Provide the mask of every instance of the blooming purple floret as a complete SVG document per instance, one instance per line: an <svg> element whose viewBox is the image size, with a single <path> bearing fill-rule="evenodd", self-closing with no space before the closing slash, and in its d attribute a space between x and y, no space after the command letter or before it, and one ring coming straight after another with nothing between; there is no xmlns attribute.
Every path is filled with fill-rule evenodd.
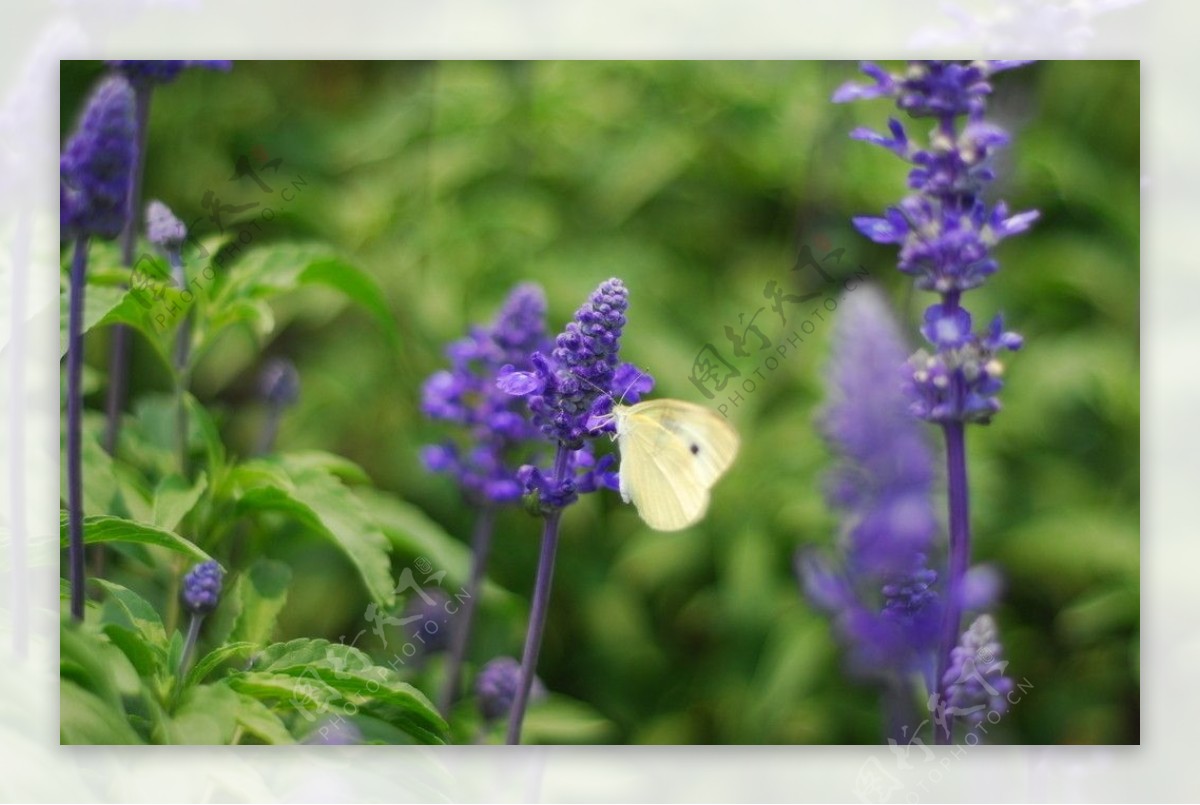
<svg viewBox="0 0 1200 805"><path fill-rule="evenodd" d="M532 354L549 348L545 322L546 306L543 290L534 283L520 284L511 292L492 325L472 328L466 337L450 344L446 351L452 367L430 375L423 388L422 411L432 419L455 424L464 431L464 441L427 446L423 451L424 462L430 470L452 474L469 498L476 502L508 503L518 500L524 492L516 474L525 456L522 451L542 440L540 430L533 424L522 401L498 388L497 381L503 372L532 370Z"/></svg>
<svg viewBox="0 0 1200 805"><path fill-rule="evenodd" d="M67 142L60 159L60 220L63 237L94 236L113 238L120 234L125 222L136 152L133 90L122 77L109 77L101 81L91 95L76 131Z"/></svg>
<svg viewBox="0 0 1200 805"><path fill-rule="evenodd" d="M112 68L128 78L130 82L136 85L146 85L168 83L176 79L183 70L189 68L200 68L228 72L232 67L232 61L226 60L110 60L106 63Z"/></svg>
<svg viewBox="0 0 1200 805"><path fill-rule="evenodd" d="M512 707L520 682L520 663L512 657L501 657L489 661L480 671L475 680L475 690L480 711L486 721L491 721L507 715ZM531 698L540 698L546 694L542 683L535 678Z"/></svg>
<svg viewBox="0 0 1200 805"><path fill-rule="evenodd" d="M617 476L610 470L615 458L610 454L595 460L589 441L602 434L615 432L611 414L614 402L635 403L653 387L653 378L630 364L619 363L620 340L629 298L622 280L614 278L601 283L558 337L549 355L538 351L531 356L532 371L505 371L497 386L509 394L527 397L532 420L544 436L565 450L564 466L547 473L532 464L522 468L518 476L526 491L536 494L542 508L561 509L574 501L577 496L603 487L617 489Z"/></svg>
<svg viewBox="0 0 1200 805"><path fill-rule="evenodd" d="M1007 707L1007 695L1015 688L1012 680L1003 674L1008 662L1002 659L1002 649L994 620L987 614L979 616L963 634L958 646L954 648L943 681L947 696L946 707L950 715L962 717L970 727L978 727L990 712L1004 713Z"/></svg>
<svg viewBox="0 0 1200 805"><path fill-rule="evenodd" d="M986 422L1000 409L998 394L1002 387L999 352L1021 348L1021 336L1006 331L999 316L984 333L974 333L971 314L961 306L961 294L981 285L999 268L991 252L1001 240L1026 231L1038 217L1036 210L1012 214L1003 201L988 205L982 193L995 176L990 164L995 152L1010 140L1002 129L984 120L991 76L1023 62L976 61L967 63L924 61L911 63L903 74L894 75L873 64L864 64L863 71L874 80L872 85L846 84L833 95L835 101L890 97L913 118L934 118L935 124L926 147L911 141L901 121L890 119L888 135L858 128L851 136L886 148L912 164L908 182L911 194L880 217L856 217L853 224L874 242L900 246L899 270L913 277L918 288L938 293L942 300L926 309L922 331L934 353L918 352L911 364L914 415L933 422Z"/></svg>
<svg viewBox="0 0 1200 805"><path fill-rule="evenodd" d="M184 604L189 612L200 615L207 614L216 608L222 588L222 570L216 561L210 560L195 566L184 576L181 595Z"/></svg>
<svg viewBox="0 0 1200 805"><path fill-rule="evenodd" d="M860 288L845 299L833 336L833 352L829 377L832 399L823 413L822 428L839 461L827 478L826 494L831 507L842 514L839 570L815 555L801 556L799 570L809 596L818 606L833 613L851 652L851 666L865 674L905 670L924 663L936 643L941 606L934 586L939 575L925 565L937 528L931 494L934 477L932 453L918 422L908 415L904 384L905 345L884 299L874 288Z"/></svg>

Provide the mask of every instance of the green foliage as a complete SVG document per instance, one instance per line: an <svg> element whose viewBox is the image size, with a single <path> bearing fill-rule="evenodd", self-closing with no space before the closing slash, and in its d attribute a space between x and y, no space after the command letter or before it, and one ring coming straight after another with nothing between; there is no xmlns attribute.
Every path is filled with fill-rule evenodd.
<svg viewBox="0 0 1200 805"><path fill-rule="evenodd" d="M843 249L838 277L862 270L891 296L913 335L926 300L895 269L895 249L870 244L850 227L851 215L876 214L904 194L904 166L892 156L846 137L855 126L882 127L887 104L832 105L828 98L854 66L810 63L340 63L241 62L228 74L187 74L154 97L145 197L166 200L201 243L186 256L192 299L165 286L147 309L129 290L115 244L91 244L86 310L89 410L84 423L86 540L108 559L81 625L62 625L62 741L72 743L306 741L331 716L346 716L369 742L498 741L504 726L481 724L469 694L442 720L432 708L444 669L398 621L419 593L396 585L404 571L453 597L467 580L473 514L447 479L424 470L418 448L445 436L420 414L420 383L445 363L444 344L490 316L515 281L544 285L556 330L600 280L620 275L632 293L623 356L656 375L655 394L728 407L744 446L704 522L680 535L650 532L613 493L592 494L565 514L550 618L537 672L552 693L527 714L526 739L545 742L748 743L868 743L882 740L877 691L848 678L828 622L802 599L791 570L794 550L837 539L820 491L829 456L816 435L832 310L765 309L767 281L806 291L808 278L792 271L798 248ZM1007 362L1003 413L968 438L975 557L1001 569L1007 585L997 614L1011 674L1034 685L989 739L1025 743L1136 743L1139 719L1139 77L1136 63L1044 63L1000 76L992 100L1015 141L998 166L997 196L1043 213L1033 232L999 247L1000 273L977 295L979 321L1000 310L1027 345ZM538 522L517 509L501 512L464 683L491 657L519 654L537 553ZM100 447L108 337L115 322L136 329L130 401L115 456ZM205 620L190 669L179 672L187 621L178 608L178 581L191 563L212 556L227 569L221 606ZM267 356L289 356L298 366L303 393L283 417L275 451L256 454L266 412L255 379ZM703 398L688 379L696 353L711 342L755 385L738 400ZM785 357L770 371L752 339L750 358L733 358L724 330L763 308L757 323ZM173 346L182 321L191 318L184 469L179 460ZM237 157L281 159L270 194L230 177ZM63 62L64 125L97 68ZM260 205L217 228L201 201L209 188L231 203ZM142 243L146 276L165 279L165 265Z"/></svg>

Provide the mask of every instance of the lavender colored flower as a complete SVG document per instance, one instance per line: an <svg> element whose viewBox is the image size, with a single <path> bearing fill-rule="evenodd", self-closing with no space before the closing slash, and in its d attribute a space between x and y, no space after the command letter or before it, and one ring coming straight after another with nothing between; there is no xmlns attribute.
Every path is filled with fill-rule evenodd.
<svg viewBox="0 0 1200 805"><path fill-rule="evenodd" d="M560 509L573 502L579 494L602 488L617 488L617 477L611 469L614 459L611 454L595 460L588 441L602 434L615 432L610 412L616 399L632 404L653 387L653 378L632 365L619 363L619 347L629 296L621 280L614 278L601 283L558 337L549 355L539 351L531 355L532 371L507 371L502 374L497 387L510 394L527 397L532 420L546 438L562 446L562 465L548 473L533 465L525 465L518 475L526 491L534 493L543 508Z"/></svg>
<svg viewBox="0 0 1200 805"><path fill-rule="evenodd" d="M454 475L465 494L474 502L509 503L520 499L523 491L516 474L531 447L542 441L539 429L535 426L520 400L502 391L496 384L502 372L532 368L532 354L548 348L545 321L546 300L540 287L529 282L513 289L491 326L472 328L466 337L452 343L446 350L451 366L430 376L423 387L422 409L429 418L459 426L464 438L425 447L421 456L431 471Z"/></svg>
<svg viewBox="0 0 1200 805"><path fill-rule="evenodd" d="M841 513L840 560L836 566L811 553L800 557L798 571L812 602L834 615L840 634L849 647L851 668L868 675L925 667L936 643L941 604L935 586L938 576L925 562L937 530L931 495L934 476L931 451L917 421L908 416L903 373L906 348L886 303L877 290L865 286L846 298L834 332L829 382L831 400L822 415L822 429L839 460L827 477L826 496L832 508Z"/></svg>
<svg viewBox="0 0 1200 805"><path fill-rule="evenodd" d="M157 200L153 200L148 203L146 210L146 230L148 240L153 244L167 251L177 251L186 239L186 228L182 221L176 217L167 205Z"/></svg>
<svg viewBox="0 0 1200 805"><path fill-rule="evenodd" d="M187 68L199 68L228 72L232 67L232 61L226 60L111 60L106 63L112 68L128 78L131 83L144 85L168 83L173 81Z"/></svg>
<svg viewBox="0 0 1200 805"><path fill-rule="evenodd" d="M222 571L217 562L210 560L195 566L184 576L181 597L188 611L196 615L204 615L216 609L222 587Z"/></svg>
<svg viewBox="0 0 1200 805"><path fill-rule="evenodd" d="M128 82L121 77L110 77L103 80L91 94L77 129L68 141L60 158L60 220L64 237L93 235L108 238L119 235L125 223L137 150L135 132L133 91Z"/></svg>
<svg viewBox="0 0 1200 805"><path fill-rule="evenodd" d="M946 693L946 706L949 714L962 717L970 727L978 727L990 712L1004 713L1008 704L1006 696L1015 688L1012 680L1003 674L1009 662L1002 659L1003 650L999 641L997 627L991 616L985 614L979 616L963 634L958 645L951 652L950 663L942 680Z"/></svg>
<svg viewBox="0 0 1200 805"><path fill-rule="evenodd" d="M1017 61L912 61L903 73L893 74L871 63L862 65L871 85L846 84L833 95L835 101L888 97L913 118L932 118L934 124L927 143L914 143L899 120L889 119L887 135L860 128L851 135L889 150L909 163L909 195L879 217L854 218L855 226L874 242L899 245L899 270L913 277L917 288L937 293L940 298L926 309L921 333L931 349L918 351L910 360L907 384L912 415L939 425L945 438L948 494L949 554L937 651L935 703L942 709L969 695L954 680L964 661L958 647L962 614L978 591L968 584L971 539L964 425L988 422L999 409L1003 367L998 355L1022 347L1022 337L1006 330L999 315L985 329L976 333L971 313L963 305L963 294L980 286L999 269L992 250L1004 239L1028 230L1039 214L1033 210L1012 215L1003 201L988 203L983 191L995 177L990 162L996 150L1009 144L1008 134L984 119L993 75L1025 63ZM953 720L947 720L935 734L939 743L953 740ZM917 589L913 577L891 588L908 594ZM981 646L987 634L967 630L971 640ZM975 621L981 631L989 628L990 620Z"/></svg>
<svg viewBox="0 0 1200 805"><path fill-rule="evenodd" d="M501 657L489 661L480 671L475 680L475 690L480 711L486 721L490 721L506 716L512 708L521 680L521 670L520 663L512 657ZM531 698L538 699L545 696L545 690L540 680L535 677Z"/></svg>
<svg viewBox="0 0 1200 805"><path fill-rule="evenodd" d="M1011 214L1003 200L989 206L982 193L995 176L989 162L996 150L1008 144L1008 134L984 120L991 76L1024 62L912 62L904 73L894 75L868 62L862 70L874 80L871 85L846 84L834 94L834 101L892 97L899 108L916 118L934 117L936 125L925 148L911 141L901 121L890 119L888 135L858 128L851 136L886 148L912 164L908 183L912 193L880 217L856 217L853 224L872 241L900 246L899 270L913 277L918 288L938 293L942 300L926 308L922 332L934 353L919 352L912 361L913 414L932 422L987 422L1000 407L997 396L1002 387L1000 352L1021 348L1021 337L1005 330L999 315L984 332L974 334L971 314L961 306L962 293L980 286L999 268L991 251L1003 239L1026 231L1038 216L1036 210Z"/></svg>

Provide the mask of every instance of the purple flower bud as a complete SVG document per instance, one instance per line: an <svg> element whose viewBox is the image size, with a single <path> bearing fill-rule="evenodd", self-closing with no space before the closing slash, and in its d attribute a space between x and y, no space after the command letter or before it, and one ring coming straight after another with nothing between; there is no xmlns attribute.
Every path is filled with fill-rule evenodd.
<svg viewBox="0 0 1200 805"><path fill-rule="evenodd" d="M264 366L259 377L259 387L261 396L269 405L281 408L294 404L298 398L299 392L299 379L298 372L295 366L290 360L283 358L273 358Z"/></svg>
<svg viewBox="0 0 1200 805"><path fill-rule="evenodd" d="M501 657L489 661L480 671L475 680L475 690L480 711L486 721L491 721L508 715L520 684L520 664L516 659L509 657ZM540 680L535 676L530 696L531 700L545 697L545 689Z"/></svg>
<svg viewBox="0 0 1200 805"><path fill-rule="evenodd" d="M147 238L152 244L168 250L178 250L186 238L186 226L172 212L167 205L157 200L153 200L148 203L146 211L146 222Z"/></svg>
<svg viewBox="0 0 1200 805"><path fill-rule="evenodd" d="M963 634L957 647L952 650L949 665L943 678L947 699L947 715L962 717L970 727L978 727L991 712L1004 713L1007 708L1007 695L1015 688L1012 680L1003 674L1009 662L1003 659L1003 649L999 641L997 627L991 616L985 614L979 616Z"/></svg>
<svg viewBox="0 0 1200 805"><path fill-rule="evenodd" d="M222 572L217 562L210 560L195 566L184 576L181 593L182 601L189 612L199 615L207 614L216 608L222 588Z"/></svg>

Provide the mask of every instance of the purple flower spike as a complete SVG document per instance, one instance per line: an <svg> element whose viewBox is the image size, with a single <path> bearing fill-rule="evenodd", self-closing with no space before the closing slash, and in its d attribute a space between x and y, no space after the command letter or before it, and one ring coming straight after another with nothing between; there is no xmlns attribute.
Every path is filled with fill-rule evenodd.
<svg viewBox="0 0 1200 805"><path fill-rule="evenodd" d="M520 499L523 488L516 474L531 448L536 450L543 437L538 427L532 422L523 400L509 392L500 381L502 377L533 377L532 354L549 349L545 323L546 302L540 286L525 283L514 288L491 326L472 328L468 336L450 344L446 351L451 367L429 376L423 388L422 409L429 418L458 425L462 432L461 441L428 446L421 452L429 470L453 475L468 498L475 502L510 503Z"/></svg>
<svg viewBox="0 0 1200 805"><path fill-rule="evenodd" d="M132 173L137 151L135 129L133 92L128 82L121 77L108 77L99 84L90 97L78 127L65 146L60 161L60 197L62 208L60 220L64 237L87 235L115 238L124 227L132 184Z"/></svg>
<svg viewBox="0 0 1200 805"><path fill-rule="evenodd" d="M904 343L883 297L873 288L862 288L846 298L833 335L834 351L830 369L831 400L822 417L823 431L840 460L826 481L829 504L842 514L839 569L811 554L798 561L802 581L812 603L833 614L841 637L849 649L851 669L868 676L917 670L935 646L941 610L935 584L939 575L927 567L926 556L932 548L937 525L932 506L933 459L919 426L907 413L908 401L903 389Z"/></svg>
<svg viewBox="0 0 1200 805"><path fill-rule="evenodd" d="M1015 688L1012 680L1003 674L1009 662L1003 659L1003 650L999 641L997 627L991 616L985 614L978 617L963 634L959 643L952 651L949 665L943 678L947 696L946 708L950 715L962 717L970 727L978 727L992 711L1002 715L1007 708L1007 695Z"/></svg>
<svg viewBox="0 0 1200 805"><path fill-rule="evenodd" d="M490 721L506 716L509 712L515 699L521 679L520 663L512 657L501 657L489 661L481 670L476 678L475 688L479 709L485 720ZM536 699L545 697L545 691L541 681L535 678L531 698Z"/></svg>

